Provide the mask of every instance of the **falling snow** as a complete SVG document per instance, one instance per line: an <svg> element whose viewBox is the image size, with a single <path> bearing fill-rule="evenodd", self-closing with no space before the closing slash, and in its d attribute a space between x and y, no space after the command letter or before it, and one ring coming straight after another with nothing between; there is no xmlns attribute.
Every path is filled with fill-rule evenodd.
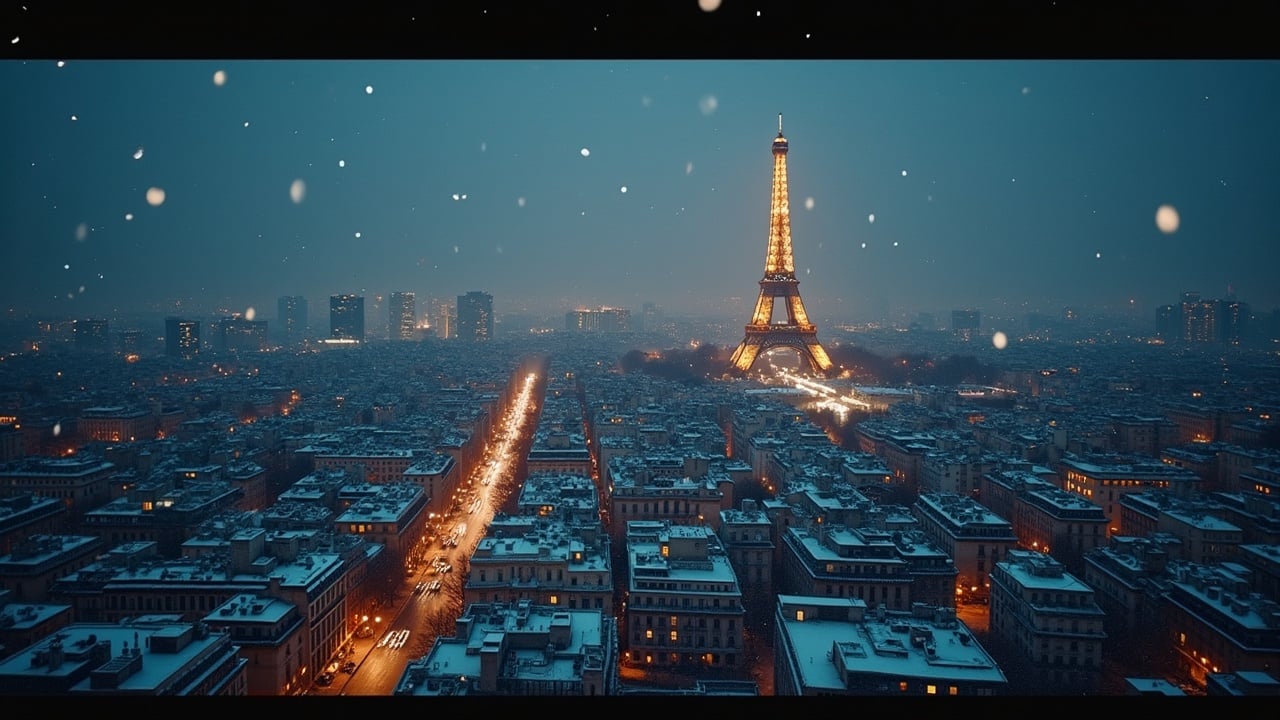
<svg viewBox="0 0 1280 720"><path fill-rule="evenodd" d="M227 76L225 70L218 70L212 75L212 80L215 86L221 87L225 84Z"/></svg>
<svg viewBox="0 0 1280 720"><path fill-rule="evenodd" d="M365 92L368 96L369 95L373 94L373 86L368 84L365 88Z"/></svg>
<svg viewBox="0 0 1280 720"><path fill-rule="evenodd" d="M812 210L815 206L815 201L813 197L807 197L804 202L804 207L808 210Z"/></svg>
<svg viewBox="0 0 1280 720"><path fill-rule="evenodd" d="M685 175L689 175L693 172L694 166L693 161L688 161L685 167Z"/></svg>
<svg viewBox="0 0 1280 720"><path fill-rule="evenodd" d="M621 186L620 191L621 193L626 194L628 190L627 186L623 185L625 186Z"/></svg>
<svg viewBox="0 0 1280 720"><path fill-rule="evenodd" d="M358 239L361 238L361 232L358 231L354 233L354 237Z"/></svg>
<svg viewBox="0 0 1280 720"><path fill-rule="evenodd" d="M901 175L902 177L906 177L908 175L908 171L904 169L904 170L901 171Z"/></svg>
<svg viewBox="0 0 1280 720"><path fill-rule="evenodd" d="M245 319L249 321L254 321L256 314L256 310L252 307L248 307L245 313Z"/></svg>
<svg viewBox="0 0 1280 720"><path fill-rule="evenodd" d="M1180 218L1176 209L1171 205L1166 204L1160 206L1157 210L1155 217L1156 224L1160 231L1166 234L1171 234L1177 231L1180 224Z"/></svg>
<svg viewBox="0 0 1280 720"><path fill-rule="evenodd" d="M158 187L153 186L146 191L146 201L153 206L159 206L165 202L166 194L164 190Z"/></svg>
<svg viewBox="0 0 1280 720"><path fill-rule="evenodd" d="M705 12L713 12L719 8L721 4L721 0L698 0L699 8Z"/></svg>
<svg viewBox="0 0 1280 720"><path fill-rule="evenodd" d="M1008 341L1006 334L1000 331L998 331L993 334L992 339L993 346L998 350L1002 350L1007 347Z"/></svg>
<svg viewBox="0 0 1280 720"><path fill-rule="evenodd" d="M525 207L526 203L526 199L523 197L518 197L517 200L517 205L522 208Z"/></svg>
<svg viewBox="0 0 1280 720"><path fill-rule="evenodd" d="M132 156L136 160L140 160L143 156L144 152L144 148L141 146L137 147Z"/></svg>
<svg viewBox="0 0 1280 720"><path fill-rule="evenodd" d="M699 102L699 109L702 114L708 116L714 113L718 107L718 99L713 95L705 95Z"/></svg>
<svg viewBox="0 0 1280 720"><path fill-rule="evenodd" d="M289 191L290 197L295 204L299 204L305 199L306 191L306 184L301 178L293 180Z"/></svg>
<svg viewBox="0 0 1280 720"><path fill-rule="evenodd" d="M875 221L875 215L876 214L872 213L868 215L868 222L870 223L874 223Z"/></svg>
<svg viewBox="0 0 1280 720"><path fill-rule="evenodd" d="M126 213L123 218L127 221L131 221L134 217L132 213Z"/></svg>
<svg viewBox="0 0 1280 720"><path fill-rule="evenodd" d="M345 160L339 160L337 165L341 168L345 168Z"/></svg>
<svg viewBox="0 0 1280 720"><path fill-rule="evenodd" d="M588 148L584 147L580 149L580 153L582 157L587 157L590 155L590 151Z"/></svg>

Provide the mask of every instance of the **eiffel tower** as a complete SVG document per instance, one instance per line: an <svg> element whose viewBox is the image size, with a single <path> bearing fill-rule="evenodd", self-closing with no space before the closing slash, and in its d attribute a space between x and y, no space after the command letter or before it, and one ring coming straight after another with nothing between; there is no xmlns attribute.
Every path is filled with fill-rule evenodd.
<svg viewBox="0 0 1280 720"><path fill-rule="evenodd" d="M731 365L740 372L749 372L761 352L777 347L787 347L795 350L806 360L815 374L825 374L833 365L817 338L815 325L809 321L799 291L794 269L790 225L786 159L789 144L782 132L782 115L779 114L779 132L772 145L773 173L769 238L763 278L759 281L760 293L751 322L745 326L745 338L737 347L730 360ZM775 299L780 299L786 310L786 321L774 323L772 319Z"/></svg>

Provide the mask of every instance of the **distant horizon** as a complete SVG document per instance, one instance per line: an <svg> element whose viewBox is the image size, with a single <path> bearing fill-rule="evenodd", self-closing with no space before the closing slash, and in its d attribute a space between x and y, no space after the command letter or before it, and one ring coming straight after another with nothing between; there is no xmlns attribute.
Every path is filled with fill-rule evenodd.
<svg viewBox="0 0 1280 720"><path fill-rule="evenodd" d="M790 144L788 174L796 274L808 313L817 323L857 322L969 308L1006 316L1058 312L1062 307L1126 308L1146 317L1187 290L1222 299L1230 288L1257 313L1280 307L1268 246L1280 233L1280 218L1266 200L1277 195L1280 140L1269 125L1280 100L1257 89L1280 86L1280 61L796 61L80 60L0 62L0 78L21 101L2 110L12 141L0 174L11 199L0 221L13 273L0 288L0 311L85 317L146 312L214 314L221 308L273 317L280 295L303 295L314 309L337 293L451 298L477 288L493 294L496 313L562 314L577 307L657 305L677 315L750 318L761 275L769 225L770 145L781 110Z"/></svg>

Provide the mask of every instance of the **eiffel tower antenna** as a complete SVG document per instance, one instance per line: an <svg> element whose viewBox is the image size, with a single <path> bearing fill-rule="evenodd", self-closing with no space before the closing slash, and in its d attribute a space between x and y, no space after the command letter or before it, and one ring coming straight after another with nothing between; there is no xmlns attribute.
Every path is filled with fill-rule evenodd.
<svg viewBox="0 0 1280 720"><path fill-rule="evenodd" d="M795 350L806 360L815 374L823 374L832 368L832 362L817 338L816 327L809 319L798 289L798 281L795 275L791 239L786 159L790 145L782 133L782 114L779 112L779 133L772 145L774 164L770 216L770 227L764 274L759 282L760 294L750 323L745 326L745 336L729 360L734 369L744 373L750 371L761 352L776 347L786 347ZM775 323L772 318L775 301L780 300L786 312L786 320Z"/></svg>

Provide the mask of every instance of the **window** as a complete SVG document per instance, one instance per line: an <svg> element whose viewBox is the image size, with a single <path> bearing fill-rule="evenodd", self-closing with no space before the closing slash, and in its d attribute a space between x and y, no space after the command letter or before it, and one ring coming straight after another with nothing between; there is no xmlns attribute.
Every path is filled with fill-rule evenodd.
<svg viewBox="0 0 1280 720"><path fill-rule="evenodd" d="M926 687L926 694L933 695L937 694L937 686L929 683Z"/></svg>
<svg viewBox="0 0 1280 720"><path fill-rule="evenodd" d="M669 635L671 642L676 642L678 638L678 632L675 630L671 630Z"/></svg>
<svg viewBox="0 0 1280 720"><path fill-rule="evenodd" d="M669 618L669 625L672 627L676 627L678 623L678 616L672 614Z"/></svg>
<svg viewBox="0 0 1280 720"><path fill-rule="evenodd" d="M653 630L648 628L645 632L645 638L648 639L652 639L653 637Z"/></svg>
<svg viewBox="0 0 1280 720"><path fill-rule="evenodd" d="M556 605L559 603L558 596L553 594L549 598L549 603L552 605Z"/></svg>
<svg viewBox="0 0 1280 720"><path fill-rule="evenodd" d="M803 609L797 609L795 613L795 617L796 621L801 622L805 621L805 613ZM716 625L718 628L718 621Z"/></svg>

